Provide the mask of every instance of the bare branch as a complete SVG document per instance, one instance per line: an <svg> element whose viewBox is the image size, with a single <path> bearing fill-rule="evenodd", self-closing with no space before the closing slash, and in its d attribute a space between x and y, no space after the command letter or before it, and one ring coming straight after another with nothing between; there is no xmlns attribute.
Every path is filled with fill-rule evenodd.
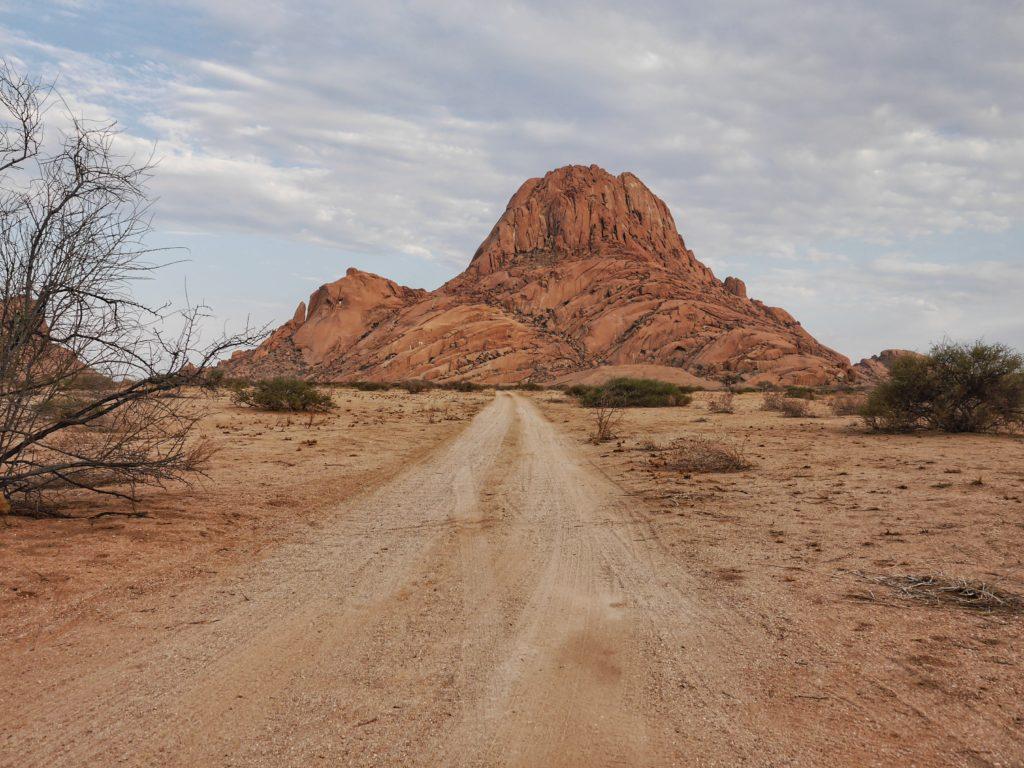
<svg viewBox="0 0 1024 768"><path fill-rule="evenodd" d="M203 343L199 332L210 311L205 306L147 306L132 295L132 284L161 268L143 242L151 226L146 186L154 166L151 159L139 164L115 153L116 124L91 123L67 111L69 130L43 145L43 105L51 90L0 62L0 309L0 494L34 495L61 488L81 488L132 500L138 486L182 479L200 470L207 451L192 438L199 416L194 399L182 396L185 387L202 383L209 367L231 349L256 343L266 331L250 329Z"/></svg>

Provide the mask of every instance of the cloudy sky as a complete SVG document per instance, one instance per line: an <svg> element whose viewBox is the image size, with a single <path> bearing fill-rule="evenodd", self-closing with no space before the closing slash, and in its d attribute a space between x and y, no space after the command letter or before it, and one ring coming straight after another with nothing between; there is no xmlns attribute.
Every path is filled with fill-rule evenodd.
<svg viewBox="0 0 1024 768"><path fill-rule="evenodd" d="M434 287L461 270L522 180L568 163L598 164L613 172L632 170L669 204L688 245L722 278L731 273L746 279L751 295L788 309L819 339L856 359L887 347L923 348L942 337L999 339L1024 349L1024 3L1017 0L832 2L604 2L600 0L491 3L452 1L203 0L170 2L0 0L0 54L57 84L76 112L121 123L124 148L161 158L152 191L158 199L154 245L183 248L188 260L141 290L174 298L184 290L210 303L225 322L284 320L311 290L356 265L416 287Z"/></svg>

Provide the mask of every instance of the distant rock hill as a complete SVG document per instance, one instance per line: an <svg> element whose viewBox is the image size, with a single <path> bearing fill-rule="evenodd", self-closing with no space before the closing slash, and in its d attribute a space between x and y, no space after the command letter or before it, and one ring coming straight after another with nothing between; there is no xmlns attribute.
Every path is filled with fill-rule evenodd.
<svg viewBox="0 0 1024 768"><path fill-rule="evenodd" d="M322 381L428 379L440 381L466 379L484 383L544 382L599 379L640 369L648 376L689 383L738 378L750 384L818 385L850 380L855 377L848 359L818 342L786 311L747 297L744 281L730 276L723 283L687 249L667 206L630 172L614 176L596 166L566 166L522 184L464 272L433 292L407 288L379 276L350 268L342 279L319 288L292 318L256 349L238 353L224 365L236 376L296 375Z"/></svg>
<svg viewBox="0 0 1024 768"><path fill-rule="evenodd" d="M879 383L889 379L891 369L896 360L906 356L921 357L920 353L914 351L899 349L887 349L869 358L865 358L853 366L853 370L857 379L862 383L870 385Z"/></svg>

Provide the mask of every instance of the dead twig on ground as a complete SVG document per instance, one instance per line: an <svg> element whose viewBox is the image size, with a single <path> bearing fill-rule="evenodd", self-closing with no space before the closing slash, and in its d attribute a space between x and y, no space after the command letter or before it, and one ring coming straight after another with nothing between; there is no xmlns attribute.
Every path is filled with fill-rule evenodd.
<svg viewBox="0 0 1024 768"><path fill-rule="evenodd" d="M858 571L851 573L859 579L891 589L902 599L918 601L935 605L952 605L987 612L1024 613L1024 597L999 588L989 582L942 575L873 575ZM863 600L876 600L874 593L869 590L867 595L856 596Z"/></svg>

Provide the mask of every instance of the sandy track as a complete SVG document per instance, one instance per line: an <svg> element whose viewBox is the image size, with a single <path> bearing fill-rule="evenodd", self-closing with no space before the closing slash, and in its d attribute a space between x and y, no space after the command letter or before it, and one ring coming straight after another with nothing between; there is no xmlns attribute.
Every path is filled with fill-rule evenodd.
<svg viewBox="0 0 1024 768"><path fill-rule="evenodd" d="M541 415L532 399L501 392L459 435L406 469L352 498L327 520L231 575L152 591L144 601L95 606L98 615L72 624L40 628L36 638L21 638L7 649L4 706L0 711L0 766L367 766L656 766L903 765L910 753L918 766L996 764L951 758L991 739L946 734L914 704L916 695L854 665L814 666L777 645L780 618L769 604L739 602L709 582L676 554L679 532L590 463L580 445ZM886 714L914 724L910 743L881 732ZM891 703L875 712L864 701L878 687ZM859 731L830 727L835 720L858 723ZM816 694L828 674L828 696Z"/></svg>
<svg viewBox="0 0 1024 768"><path fill-rule="evenodd" d="M24 766L85 765L309 765L317 763L367 765L628 765L664 762L670 746L663 728L651 726L659 698L658 665L648 658L666 607L674 605L674 625L687 613L683 590L660 588L654 563L635 543L635 526L623 515L615 488L582 462L528 400L501 393L454 442L379 488L354 500L327 526L288 545L249 571L200 595L168 595L148 618L110 616L108 632L83 630L60 639L65 661L57 675L23 669L0 718L4 764Z"/></svg>

